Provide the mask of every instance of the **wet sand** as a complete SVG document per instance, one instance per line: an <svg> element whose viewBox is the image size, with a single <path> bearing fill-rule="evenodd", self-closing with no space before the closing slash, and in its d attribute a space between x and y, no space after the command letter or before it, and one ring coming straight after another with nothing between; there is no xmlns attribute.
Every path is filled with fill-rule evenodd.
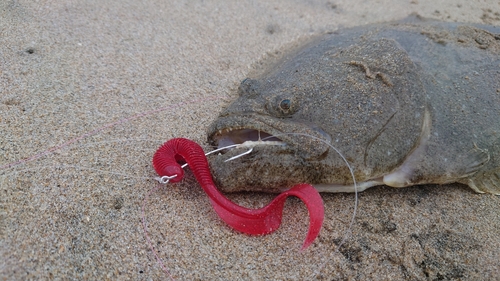
<svg viewBox="0 0 500 281"><path fill-rule="evenodd" d="M172 137L187 137L204 145L206 128L222 108L235 97L237 86L260 60L302 38L344 27L401 19L414 12L426 17L442 20L500 25L500 2L381 0L369 5L367 1L247 1L110 1L0 1L0 194L0 280L53 279L99 280L159 280L168 278L147 244L143 230L141 206L147 193L156 186L150 159L158 146ZM307 231L307 210L297 199L287 201L282 227L274 234L262 237L250 237L229 229L214 213L206 196L188 172L184 183L164 187L151 195L146 211L149 234L156 250L175 279L188 280L498 280L500 253L500 197L475 193L462 185L412 187L404 189L376 188L360 194L358 214L350 235L341 248L336 247L346 235L353 210L353 194L323 194L326 213L325 224L317 241L305 252L298 251ZM274 196L248 193L229 195L237 203L255 207L264 205Z"/></svg>

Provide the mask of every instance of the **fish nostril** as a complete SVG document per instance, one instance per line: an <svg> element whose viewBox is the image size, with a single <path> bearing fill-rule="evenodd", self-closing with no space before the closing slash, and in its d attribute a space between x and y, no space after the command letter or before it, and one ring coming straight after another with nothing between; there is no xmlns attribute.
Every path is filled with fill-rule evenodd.
<svg viewBox="0 0 500 281"><path fill-rule="evenodd" d="M252 97L256 96L258 92L257 90L258 84L257 80L252 79L248 78L245 78L241 83L238 89L238 92L240 96Z"/></svg>

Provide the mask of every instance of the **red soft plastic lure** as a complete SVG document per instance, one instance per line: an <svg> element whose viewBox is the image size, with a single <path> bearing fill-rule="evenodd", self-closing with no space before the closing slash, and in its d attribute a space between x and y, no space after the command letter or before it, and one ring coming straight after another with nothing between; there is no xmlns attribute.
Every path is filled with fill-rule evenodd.
<svg viewBox="0 0 500 281"><path fill-rule="evenodd" d="M201 147L196 143L190 140L182 138L176 138L166 142L158 149L153 158L153 165L157 173L161 176L176 176L169 181L173 183L178 182L183 178L184 172L178 161L183 160L187 162L204 191L208 194L212 205L219 217L229 225L235 229L244 233L254 235L261 235L268 234L279 228L282 218L282 213L285 201L288 196L295 196L302 200L307 206L310 218L309 229L301 250L305 250L313 242L320 232L324 217L324 211L323 202L321 197L315 188L308 184L299 184L279 195L266 206L259 209L251 209L243 207L232 202L221 193L217 189L212 179L206 157Z"/></svg>

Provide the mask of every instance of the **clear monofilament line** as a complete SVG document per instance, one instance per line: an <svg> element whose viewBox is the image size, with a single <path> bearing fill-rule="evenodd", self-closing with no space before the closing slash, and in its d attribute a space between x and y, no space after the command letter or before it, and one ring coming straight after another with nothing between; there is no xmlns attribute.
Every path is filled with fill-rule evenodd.
<svg viewBox="0 0 500 281"><path fill-rule="evenodd" d="M354 203L353 211L349 225L348 229L345 234L341 241L333 253L337 253L344 243L349 238L354 224L358 206L358 195L357 184L353 170L351 166L347 160L339 150L332 145L326 141L320 138L310 135L302 133L283 133L270 136L266 138L278 137L282 135L292 135L309 137L316 140L320 141L327 145L331 148L342 158L349 170L353 181L354 189L355 202ZM328 259L322 263L313 274L309 279L311 280L320 273L320 272L329 260ZM262 140L265 141L266 137Z"/></svg>
<svg viewBox="0 0 500 281"><path fill-rule="evenodd" d="M109 123L90 131L88 131L76 137L66 141L61 144L51 147L43 151L25 158L4 164L0 164L0 172L21 165L34 161L54 153L54 152L67 147L82 140L87 138L98 134L104 131L129 122L133 120L148 116L159 112L180 107L191 104L198 103L204 101L217 100L221 98L217 96L211 96L206 98L194 99L173 104L168 106L162 107L147 111L143 112L124 118Z"/></svg>
<svg viewBox="0 0 500 281"><path fill-rule="evenodd" d="M327 145L335 151L342 159L348 168L350 172L353 181L355 197L354 209L349 226L348 231L339 244L336 251L342 246L349 237L350 232L354 223L358 205L358 197L357 184L353 170L353 169L347 160L339 150L332 145L326 141L322 139L308 134L300 133L282 133L260 139L260 130L259 133L259 141L265 141L266 139L278 137L284 135L292 135L309 137L313 139L317 140ZM223 147L207 153L204 155L208 155L221 150L237 147L242 145L240 144L234 144L224 147ZM250 150L237 155L230 158L223 162L227 162L243 156L249 154L252 150ZM184 164L182 167L184 168L187 164Z"/></svg>

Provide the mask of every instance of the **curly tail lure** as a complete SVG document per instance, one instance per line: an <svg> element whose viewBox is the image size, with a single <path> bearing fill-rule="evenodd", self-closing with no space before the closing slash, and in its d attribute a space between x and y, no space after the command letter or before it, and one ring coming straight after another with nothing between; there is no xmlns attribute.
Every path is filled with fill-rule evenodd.
<svg viewBox="0 0 500 281"><path fill-rule="evenodd" d="M301 250L303 250L310 246L320 232L324 217L324 211L323 202L321 197L314 187L308 184L299 184L280 194L265 207L258 209L251 209L243 207L232 202L219 191L212 180L207 159L203 150L198 144L190 140L182 138L176 138L170 140L165 143L158 149L153 158L153 166L160 177L167 177L171 183L179 182L184 177L184 172L181 166L178 162L184 160L191 168L195 177L209 197L213 208L220 218L230 226L238 231L252 235L263 235L271 233L278 229L281 223L284 204L288 196L296 196L306 204L310 218L309 229Z"/></svg>

